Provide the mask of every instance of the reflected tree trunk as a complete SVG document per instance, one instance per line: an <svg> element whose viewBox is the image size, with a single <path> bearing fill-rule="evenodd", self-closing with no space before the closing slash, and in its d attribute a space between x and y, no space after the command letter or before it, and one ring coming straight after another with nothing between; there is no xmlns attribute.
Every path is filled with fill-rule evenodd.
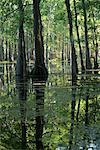
<svg viewBox="0 0 100 150"><path fill-rule="evenodd" d="M26 145L27 141L26 136L26 105L27 91L27 83L23 83L25 82L21 83L20 84L18 87L17 85L19 98L20 106L21 120L21 130L22 134L21 132L22 139L21 137L22 142L21 143L21 147L22 149L26 149Z"/></svg>
<svg viewBox="0 0 100 150"><path fill-rule="evenodd" d="M86 102L85 115L85 125L87 126L89 122L88 113L88 107L89 99L89 95L90 94L86 93L86 100L85 98Z"/></svg>
<svg viewBox="0 0 100 150"><path fill-rule="evenodd" d="M81 86L82 85L84 84L84 79L82 75L80 83L80 90L79 97L77 112L76 115L77 126L78 125L79 117L80 109L81 97L83 95L82 91L83 93L83 86Z"/></svg>
<svg viewBox="0 0 100 150"><path fill-rule="evenodd" d="M81 98L79 98L78 108L76 116L77 123L78 125L79 114L80 110L80 106Z"/></svg>
<svg viewBox="0 0 100 150"><path fill-rule="evenodd" d="M71 124L70 129L69 142L69 150L72 150L73 140L73 134L74 126L74 122L75 118L74 120L75 116L75 111L76 99L75 101L76 93L76 88L77 87L72 87L72 95L71 108ZM75 86L75 84L73 85Z"/></svg>
<svg viewBox="0 0 100 150"><path fill-rule="evenodd" d="M42 86L40 82L40 85L37 85L37 84L34 86L36 94L36 119L35 117L36 123L36 128L35 126L36 132L35 138L36 140L36 150L44 150L44 148L42 140L43 133L44 119L44 96L45 84L42 84Z"/></svg>

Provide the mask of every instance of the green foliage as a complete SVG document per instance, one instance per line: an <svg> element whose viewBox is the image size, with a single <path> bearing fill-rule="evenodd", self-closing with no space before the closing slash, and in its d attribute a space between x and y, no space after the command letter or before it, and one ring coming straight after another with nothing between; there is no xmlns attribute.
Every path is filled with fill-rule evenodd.
<svg viewBox="0 0 100 150"><path fill-rule="evenodd" d="M99 125L99 113L98 115L100 97L99 90L99 81L95 76L85 80L79 80L77 87L72 87L70 83L69 81L68 83L68 76L63 76L65 77L52 75L48 80L49 84L47 84L45 91L44 108L43 112L40 113L44 114L44 120L45 121L43 133L43 141L45 148L54 149L61 145L67 147L68 147L70 134L73 132L73 142L74 144L75 141L76 145L72 144L72 147L78 149L79 146L83 141L85 135L85 147L88 147L87 146L91 140L96 139L98 138L99 130L100 132ZM29 83L27 95L27 100L25 105L24 104L24 103L19 100L17 95L10 89L14 89L14 82L10 82L12 83L8 86L10 94L7 94L7 86L6 89L0 89L0 124L1 128L0 130L1 142L0 144L2 149L20 149L21 147L21 118L22 120L21 109L22 107L26 106L26 116L27 134L26 132L27 138L27 149L35 149L35 131L36 103L34 87L32 91L32 85ZM89 123L87 127L85 124L85 118L86 112L85 114L86 106L86 98L87 94L89 95L88 107L88 111ZM71 126L73 122L72 115L72 106L73 96L75 96L75 108L73 109L74 113L74 122L73 131L71 131ZM78 117L78 122L76 118L78 110L79 98L80 100L80 105ZM73 92L74 89L74 94ZM18 92L17 90L16 93Z"/></svg>
<svg viewBox="0 0 100 150"><path fill-rule="evenodd" d="M49 149L54 150L60 145L64 146L68 148L71 135L73 133L73 143L77 143L72 145L72 149L78 149L84 141L86 150L91 141L96 141L97 146L99 144L100 126L100 114L98 113L100 108L100 82L99 76L92 75L87 81L87 76L83 81L78 76L78 82L76 87L71 87L71 76L61 74L62 70L61 62L62 46L63 41L64 43L65 50L68 45L68 50L70 49L69 36L69 29L68 22L67 13L64 0L41 0L41 10L43 27L44 45L46 45L46 36L48 32L48 52L52 51L52 53L57 54L49 61L49 65L52 64L51 68L53 73L61 73L57 75L53 75L49 76L45 91L44 112L44 117L45 125L44 123L43 141L45 149ZM10 83L10 73L8 73L8 84L7 81L7 72L5 67L4 72L0 67L0 78L4 78L4 86L0 79L0 149L3 150L18 149L20 150L21 146L21 109L20 105L21 103L17 96L18 92L15 87L15 76L12 77L13 81ZM19 20L19 16L18 5L16 0L0 0L0 43L2 39L6 40L13 42L13 44L17 43L18 37ZM97 40L98 41L100 33L99 27L100 23L100 4L99 0L86 0L87 21L89 40L89 45L91 49L91 53L93 53L95 49L93 42L93 38L96 44L95 34L96 32ZM26 116L27 134L26 132L27 140L27 149L35 149L35 125L36 109L35 92L32 88L32 84L29 82L26 105ZM31 0L24 0L24 13L25 17L24 24L25 38L27 41L27 35L29 42L28 47L30 51L34 46L33 25L33 9ZM85 55L84 42L84 21L83 16L82 1L76 0L76 4L78 16L78 23L80 36L80 40L83 48L83 52ZM70 0L73 22L75 45L78 55L78 45L76 36L75 19L74 11L73 6L73 0ZM88 106L88 112L89 124L86 126L85 124L86 108L86 96L89 95ZM74 121L72 120L72 99L75 95ZM78 119L77 121L77 115L79 104L79 98L80 100L80 106L79 110ZM94 34L94 26L93 15L94 13L95 27L96 30ZM0 62L0 66L3 63L9 64L9 62ZM73 97L72 89L76 89ZM4 40L4 50L6 45ZM69 66L65 68L69 71ZM74 126L72 123L74 122Z"/></svg>

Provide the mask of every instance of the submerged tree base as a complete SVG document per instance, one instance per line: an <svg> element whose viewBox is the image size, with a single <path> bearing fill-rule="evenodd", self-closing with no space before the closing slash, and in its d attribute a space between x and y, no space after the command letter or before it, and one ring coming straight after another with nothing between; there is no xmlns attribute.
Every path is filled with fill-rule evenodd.
<svg viewBox="0 0 100 150"><path fill-rule="evenodd" d="M31 73L30 77L31 76L33 83L34 81L37 82L46 82L48 77L48 71L46 67L44 66L46 65L34 65L36 66L32 69Z"/></svg>

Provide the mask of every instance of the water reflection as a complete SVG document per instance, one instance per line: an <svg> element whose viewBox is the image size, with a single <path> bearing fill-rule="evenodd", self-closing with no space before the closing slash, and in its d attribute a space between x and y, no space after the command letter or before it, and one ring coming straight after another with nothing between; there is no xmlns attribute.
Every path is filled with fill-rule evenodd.
<svg viewBox="0 0 100 150"><path fill-rule="evenodd" d="M76 98L75 100L76 96L76 84L78 83L74 83L74 85L72 89L72 94L71 107L71 122L70 129L69 133L70 131L69 138L69 150L73 149L72 148L73 142L73 134L74 124L75 112Z"/></svg>
<svg viewBox="0 0 100 150"><path fill-rule="evenodd" d="M18 84L16 90L15 81L15 73L14 75L15 70L14 65L1 65L0 68L0 139L1 137L0 145L0 149L10 149L43 150L78 150L85 149L89 150L93 149L95 150L99 150L100 144L100 116L99 112L100 108L100 80L99 76L96 76L86 79L85 75L83 79L79 78L76 85L72 87L71 84L70 76L66 75L66 74L62 76L61 74L57 75L54 74L50 75L48 81L46 85L42 83L37 83L32 85L32 81L23 82Z"/></svg>
<svg viewBox="0 0 100 150"><path fill-rule="evenodd" d="M44 148L42 140L43 133L44 119L44 97L45 87L45 83L35 83L34 88L35 88L36 102L36 118L35 116L36 123L35 127L36 133L35 132L36 146L36 150L44 150Z"/></svg>
<svg viewBox="0 0 100 150"><path fill-rule="evenodd" d="M21 116L20 114L21 118L21 147L22 149L26 149L26 142L27 144L26 135L26 107L27 93L27 84L26 77L22 78L20 77L22 76L18 76L15 78L17 78L16 82L16 86L18 90L18 95L20 106L20 112Z"/></svg>

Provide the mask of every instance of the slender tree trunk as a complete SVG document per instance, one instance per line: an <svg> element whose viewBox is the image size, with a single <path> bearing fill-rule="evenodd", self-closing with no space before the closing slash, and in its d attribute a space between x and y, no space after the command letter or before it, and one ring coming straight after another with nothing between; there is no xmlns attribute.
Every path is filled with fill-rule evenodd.
<svg viewBox="0 0 100 150"><path fill-rule="evenodd" d="M9 40L9 60L11 63L12 59L12 51L11 53L12 49L11 46L11 42Z"/></svg>
<svg viewBox="0 0 100 150"><path fill-rule="evenodd" d="M31 32L30 35L31 48L31 53L30 51L31 56L30 54L30 60L34 61L35 60L34 51L34 41L33 32Z"/></svg>
<svg viewBox="0 0 100 150"><path fill-rule="evenodd" d="M6 63L6 77L7 89L7 94L9 97L9 67Z"/></svg>
<svg viewBox="0 0 100 150"><path fill-rule="evenodd" d="M12 40L11 45L12 53L11 60L14 61L14 42Z"/></svg>
<svg viewBox="0 0 100 150"><path fill-rule="evenodd" d="M18 59L17 58L17 45L15 41L14 48L14 60Z"/></svg>
<svg viewBox="0 0 100 150"><path fill-rule="evenodd" d="M83 61L83 57L82 50L81 46L79 33L78 22L77 15L76 2L77 1L73 0L74 4L75 18L75 23L77 34L78 43L80 52L80 56L81 64L81 72L84 73L85 69Z"/></svg>
<svg viewBox="0 0 100 150"><path fill-rule="evenodd" d="M2 20L1 23L1 34L0 47L0 61L3 61L4 59L4 35L3 37L4 30L4 26Z"/></svg>
<svg viewBox="0 0 100 150"><path fill-rule="evenodd" d="M85 40L86 54L86 69L92 69L92 65L90 59L89 45L88 42L88 35L87 22L87 18L86 11L85 0L82 0L83 11L84 15L84 22L85 36ZM85 72L90 73L88 71Z"/></svg>
<svg viewBox="0 0 100 150"><path fill-rule="evenodd" d="M48 34L47 32L46 39L46 65L48 69Z"/></svg>
<svg viewBox="0 0 100 150"><path fill-rule="evenodd" d="M4 40L3 36L1 40L0 43L1 41L0 46L0 61L4 60Z"/></svg>
<svg viewBox="0 0 100 150"><path fill-rule="evenodd" d="M72 84L75 80L76 82L78 70L77 59L75 48L74 44L73 31L72 18L72 16L70 8L70 4L69 0L65 0L65 2L67 9L68 17L69 25L70 39L71 45L72 55L71 53L72 57Z"/></svg>
<svg viewBox="0 0 100 150"><path fill-rule="evenodd" d="M30 57L29 50L29 35L27 31L26 36L26 47L27 59L28 63L30 59L29 55Z"/></svg>
<svg viewBox="0 0 100 150"><path fill-rule="evenodd" d="M64 35L62 38L62 72L64 75Z"/></svg>
<svg viewBox="0 0 100 150"><path fill-rule="evenodd" d="M95 51L95 56L94 69L98 69L98 47L97 36L96 31L95 20L94 13L92 11L93 17L94 29L95 40L96 44ZM94 72L97 73L98 73L98 71ZM95 44L95 43L94 42L94 44Z"/></svg>
<svg viewBox="0 0 100 150"><path fill-rule="evenodd" d="M7 54L8 48L8 42L6 38L6 55L5 59L7 62L8 58L8 52Z"/></svg>

